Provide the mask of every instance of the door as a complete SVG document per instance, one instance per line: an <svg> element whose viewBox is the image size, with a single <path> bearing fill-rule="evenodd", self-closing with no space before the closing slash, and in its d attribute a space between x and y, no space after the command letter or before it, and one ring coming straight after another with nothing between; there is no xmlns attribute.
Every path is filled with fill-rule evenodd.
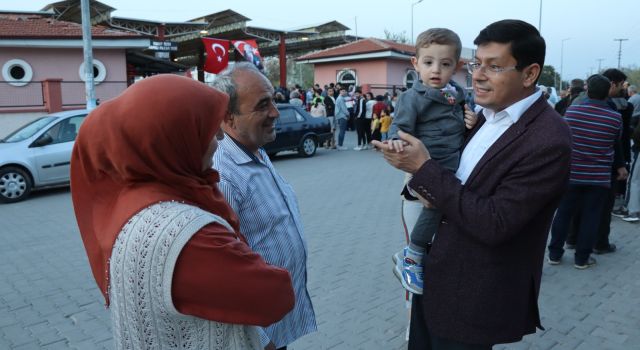
<svg viewBox="0 0 640 350"><path fill-rule="evenodd" d="M44 185L68 182L70 173L70 158L77 132L86 115L80 115L64 119L55 124L42 134L40 137L51 136L51 142L42 146L31 146L33 151L34 161L37 171L39 180L37 185Z"/></svg>

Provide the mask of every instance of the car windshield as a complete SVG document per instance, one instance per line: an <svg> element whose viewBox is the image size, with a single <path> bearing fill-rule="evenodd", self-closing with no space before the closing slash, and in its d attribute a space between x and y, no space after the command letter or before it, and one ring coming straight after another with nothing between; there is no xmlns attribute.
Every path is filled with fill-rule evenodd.
<svg viewBox="0 0 640 350"><path fill-rule="evenodd" d="M1 141L9 143L14 142L18 142L26 139L32 136L46 126L56 119L56 117L41 117L22 127L12 133Z"/></svg>

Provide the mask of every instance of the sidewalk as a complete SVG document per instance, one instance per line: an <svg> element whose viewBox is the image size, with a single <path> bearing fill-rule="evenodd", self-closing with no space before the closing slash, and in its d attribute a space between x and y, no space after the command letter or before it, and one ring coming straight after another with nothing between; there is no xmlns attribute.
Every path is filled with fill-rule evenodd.
<svg viewBox="0 0 640 350"><path fill-rule="evenodd" d="M348 133L349 151L320 150L312 159L283 154L274 160L274 165L297 192L309 251L309 289L318 318L319 331L303 338L289 346L289 350L355 349L380 350L406 349L405 334L407 319L403 291L392 273L391 255L402 247L404 238L401 227L399 195L403 174L387 165L379 153L372 151L352 151L355 133ZM112 349L109 313L93 280L74 218L68 188L36 193L26 201L9 205L0 205L0 337L0 349ZM640 348L640 226L613 217L611 240L620 248L616 253L594 257L599 261L595 267L582 271L573 268L571 254L566 255L561 265L544 267L539 305L545 330L529 336L520 343L496 346L495 349L527 349L632 350Z"/></svg>

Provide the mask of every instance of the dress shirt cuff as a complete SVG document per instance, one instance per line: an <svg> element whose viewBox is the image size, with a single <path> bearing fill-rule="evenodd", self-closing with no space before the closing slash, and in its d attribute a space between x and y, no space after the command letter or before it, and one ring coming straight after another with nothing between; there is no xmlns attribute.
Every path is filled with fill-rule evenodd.
<svg viewBox="0 0 640 350"><path fill-rule="evenodd" d="M260 339L260 342L263 349L269 344L271 340L262 327L258 327L258 331Z"/></svg>

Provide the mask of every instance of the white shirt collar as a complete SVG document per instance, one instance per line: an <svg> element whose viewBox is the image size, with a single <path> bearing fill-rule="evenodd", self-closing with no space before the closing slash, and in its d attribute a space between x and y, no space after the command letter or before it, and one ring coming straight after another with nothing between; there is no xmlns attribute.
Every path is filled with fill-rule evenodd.
<svg viewBox="0 0 640 350"><path fill-rule="evenodd" d="M525 111L530 108L533 103L539 99L542 93L538 87L535 92L527 97L513 104L501 111L496 113L494 110L486 108L481 108L486 121L490 123L508 116L510 117L513 123L517 122Z"/></svg>

